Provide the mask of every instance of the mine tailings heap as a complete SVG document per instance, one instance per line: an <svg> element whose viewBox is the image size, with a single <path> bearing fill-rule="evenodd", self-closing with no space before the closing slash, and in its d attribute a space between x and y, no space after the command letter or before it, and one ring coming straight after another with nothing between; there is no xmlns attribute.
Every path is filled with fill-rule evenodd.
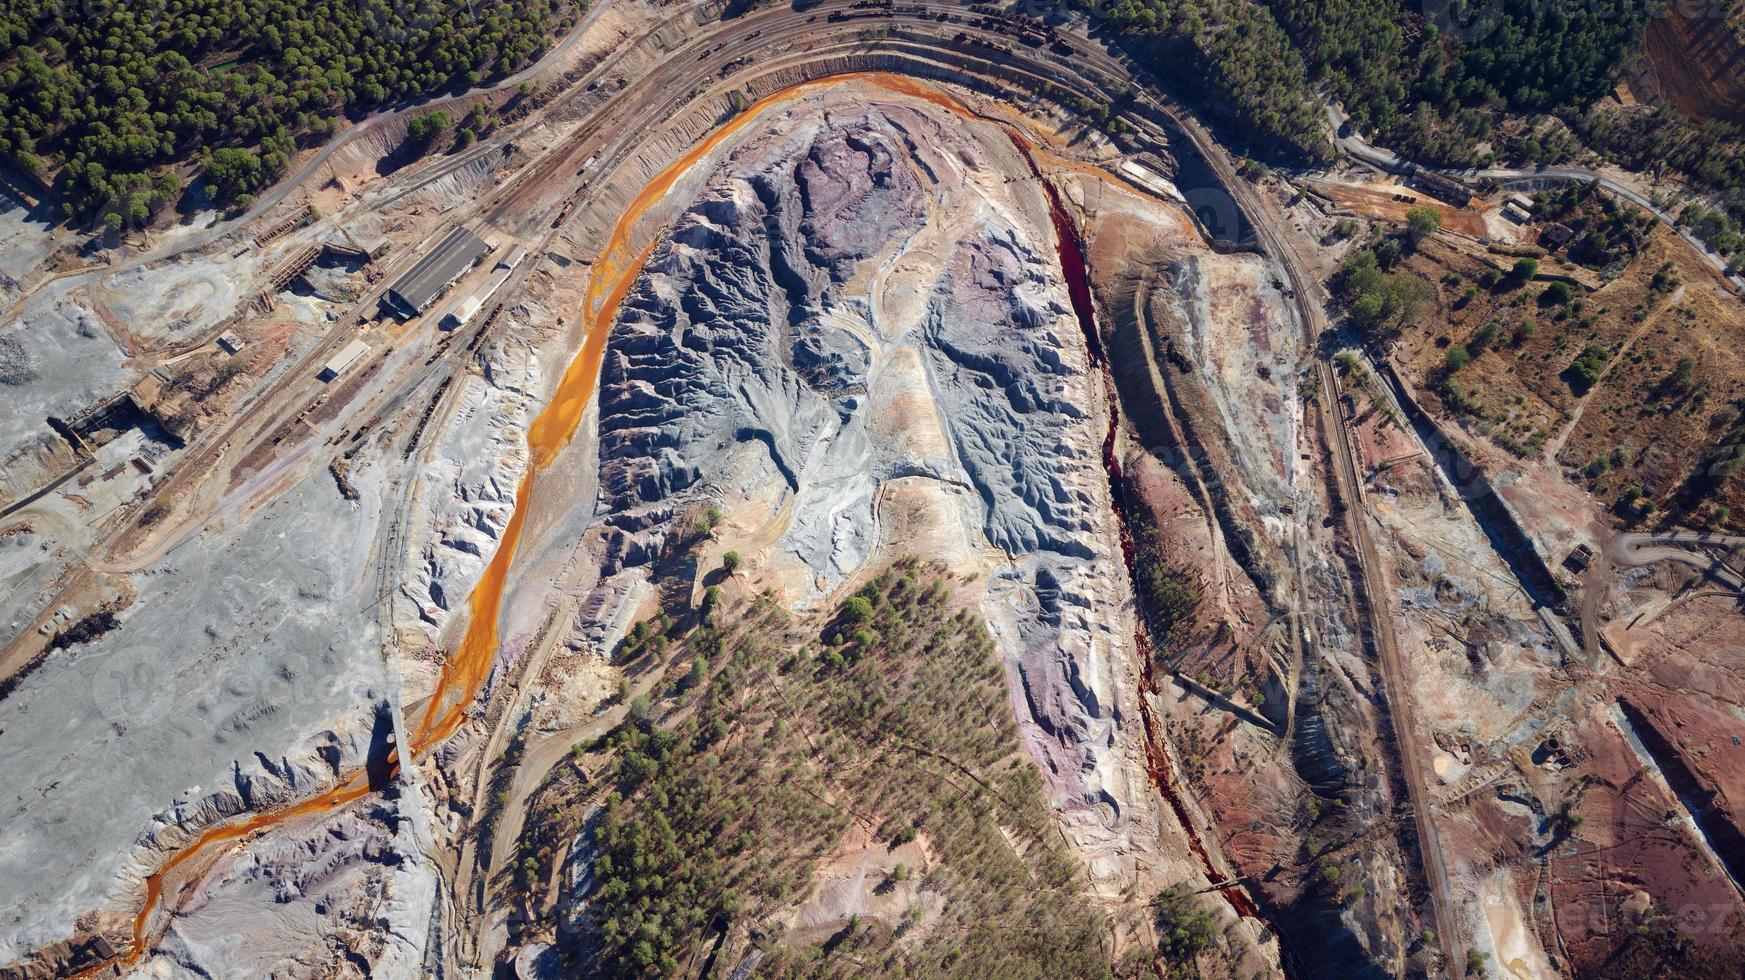
<svg viewBox="0 0 1745 980"><path fill-rule="evenodd" d="M1094 303L1089 284L1088 268L1078 230L1065 208L1055 187L1041 172L1029 142L1009 127L1006 132L1046 194L1056 238L1056 249L1074 313L1083 332L1092 366L1102 374L1107 401L1107 428L1103 443L1103 460L1120 536L1121 550L1131 586L1137 594L1138 579L1135 548L1128 522L1124 479L1115 446L1121 419L1117 392L1097 326ZM1138 700L1144 725L1148 772L1178 820L1208 880L1216 882L1225 878L1213 863L1171 775L1171 767L1165 754L1156 746L1154 734L1158 729L1147 697L1157 691L1153 674L1155 655L1142 603L1136 603L1141 610L1133 641L1140 660L1143 690ZM1258 907L1250 896L1237 885L1224 885L1218 891L1242 918L1260 918Z"/></svg>

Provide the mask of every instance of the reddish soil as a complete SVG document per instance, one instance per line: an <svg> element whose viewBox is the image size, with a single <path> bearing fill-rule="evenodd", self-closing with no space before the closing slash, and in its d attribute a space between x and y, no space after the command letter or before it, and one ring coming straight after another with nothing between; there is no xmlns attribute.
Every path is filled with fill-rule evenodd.
<svg viewBox="0 0 1745 980"><path fill-rule="evenodd" d="M1269 616L1250 579L1235 568L1217 548L1211 522L1176 475L1148 452L1134 451L1126 462L1130 505L1154 531L1147 538L1157 559L1170 568L1196 571L1201 585L1202 599L1192 619L1177 626L1171 648L1183 652L1176 669L1211 685L1232 684L1251 691L1265 675L1267 657L1254 640Z"/></svg>
<svg viewBox="0 0 1745 980"><path fill-rule="evenodd" d="M1737 17L1720 17L1717 3L1696 4L1670 3L1651 21L1644 38L1647 69L1662 99L1671 102L1686 114L1698 118L1745 122L1745 43L1741 43Z"/></svg>
<svg viewBox="0 0 1745 980"><path fill-rule="evenodd" d="M1666 963L1668 950L1641 948L1659 944L1664 929L1706 948L1709 954L1739 960L1738 936L1745 923L1738 893L1694 843L1681 821L1666 819L1680 807L1643 773L1636 754L1609 722L1590 716L1571 732L1576 740L1592 753L1581 769L1588 782L1575 808L1583 822L1552 852L1548 866L1549 915L1555 928L1572 971L1590 975L1622 960Z"/></svg>
<svg viewBox="0 0 1745 980"><path fill-rule="evenodd" d="M1735 653L1745 645L1745 618L1739 615L1738 599L1718 595L1692 599L1674 606L1648 628L1632 631L1630 676L1612 686L1658 754L1677 791L1700 804L1710 817L1705 829L1736 874L1745 874L1745 743L1745 726L1741 725L1736 693L1745 687L1745 669Z"/></svg>
<svg viewBox="0 0 1745 980"><path fill-rule="evenodd" d="M1202 711L1185 703L1163 720L1188 767L1196 797L1212 819L1224 857L1239 874L1253 876L1269 908L1288 908L1300 898L1301 869L1293 866L1302 845L1299 823L1301 783L1281 760L1244 753L1237 738L1239 722L1223 712ZM1171 648L1183 652L1175 668L1212 686L1233 685L1236 699L1246 698L1266 676L1266 653L1254 640L1266 620L1265 609L1248 578L1232 567L1220 574L1207 517L1195 504L1181 481L1151 454L1136 450L1125 460L1130 514L1146 523L1153 553L1172 568L1201 568L1203 597L1192 620L1178 626ZM1163 699L1179 696L1179 687L1153 682Z"/></svg>
<svg viewBox="0 0 1745 980"><path fill-rule="evenodd" d="M1461 819L1444 820L1443 847L1476 858L1472 872L1483 875L1492 867L1508 867L1513 877L1518 905L1528 913L1528 926L1562 975L1619 977L1738 977L1745 962L1745 903L1690 831L1679 802L1661 788L1614 725L1606 709L1598 706L1571 718L1561 733L1565 745L1576 746L1574 766L1555 776L1535 770L1524 775L1546 798L1546 813L1531 813L1517 803L1524 798L1518 784L1506 783L1472 798ZM1558 810L1563 805L1576 820L1556 831Z"/></svg>
<svg viewBox="0 0 1745 980"><path fill-rule="evenodd" d="M1332 198L1340 205L1366 216L1400 224L1405 224L1407 209L1422 207L1437 211L1441 215L1443 228L1473 238L1485 237L1487 233L1481 212L1475 207L1455 208L1437 199L1397 184L1379 184L1371 186L1359 186L1335 181L1310 181L1316 190Z"/></svg>
<svg viewBox="0 0 1745 980"><path fill-rule="evenodd" d="M1290 906L1299 897L1304 869L1295 865L1303 847L1303 835L1297 825L1301 790L1294 777L1281 766L1258 764L1256 759L1238 758L1228 737L1217 742L1205 760L1207 771L1197 784L1212 814L1225 856L1239 872L1256 876L1268 903L1276 907ZM1277 873L1280 866L1288 873Z"/></svg>
<svg viewBox="0 0 1745 980"><path fill-rule="evenodd" d="M1405 426L1404 420L1395 418L1385 398L1378 397L1373 376L1366 372L1354 374L1347 372L1341 376L1347 391L1360 387L1362 393L1353 398L1356 414L1350 421L1354 442L1364 475L1378 478L1385 474L1387 485L1403 492L1436 493L1437 485L1431 465L1416 437Z"/></svg>

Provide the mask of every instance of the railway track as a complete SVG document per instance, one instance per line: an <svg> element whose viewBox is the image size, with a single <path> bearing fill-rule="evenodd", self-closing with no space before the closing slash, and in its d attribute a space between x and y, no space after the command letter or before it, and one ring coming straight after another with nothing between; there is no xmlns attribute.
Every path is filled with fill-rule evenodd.
<svg viewBox="0 0 1745 980"><path fill-rule="evenodd" d="M1346 520L1356 553L1388 699L1388 712L1411 802L1423 867L1447 964L1463 963L1457 940L1459 935L1451 914L1446 871L1436 831L1427 813L1432 800L1422 764L1423 753L1412 727L1410 678L1400 653L1385 580L1373 541L1363 520L1361 482L1344 418L1338 414L1339 392L1337 373L1329 360L1316 362L1328 400L1329 419L1326 427L1335 440L1334 454L1341 474L1340 481L1351 493Z"/></svg>
<svg viewBox="0 0 1745 980"><path fill-rule="evenodd" d="M798 12L781 9L751 14L699 35L638 83L619 90L576 127L575 134L459 214L463 218L546 226L524 264L497 295L510 298L558 240L600 195L591 177L567 196L556 188L580 175L578 161L595 160L598 174L614 173L638 149L647 119L668 119L697 93L692 84L701 73L719 79L714 88L757 74L767 63L747 56L766 49L773 57L804 43L807 53L788 57L799 64L818 53L841 54L867 44L861 34L869 23L899 26L903 43L924 47L930 38L940 53L969 61L1000 50L1000 32L953 20L966 12L957 4L911 4L876 17L827 23L820 14L851 7L843 0ZM1310 344L1325 327L1325 315L1311 302L1312 289L1295 256L1208 134L1177 107L1144 88L1135 100L1155 132L1168 136L1163 120L1188 139L1247 213L1265 249L1286 269ZM1138 74L1135 65L1070 32L1058 32L1047 48L1004 50L1001 64L988 63L990 78L1017 71L1065 83L1080 91L1117 91ZM273 402L293 380L339 346L348 331L335 328L305 359L185 463L174 479L206 469L232 447L228 443L254 414ZM407 493L382 532L374 585L377 599L390 605L407 537L411 493ZM1443 877L1431 827L1416 819L1438 929L1448 945L1457 934L1446 917ZM490 149L481 146L475 155L439 164L371 206L382 209L482 158ZM1389 622L1375 624L1391 705L1405 706L1403 680ZM1335 449L1342 481L1354 495L1362 491L1341 422L1331 419L1326 436ZM1378 567L1361 521L1353 517L1348 531L1356 543L1366 592L1378 595L1369 570ZM1414 766L1419 753L1395 720L1415 816L1422 782ZM553 110L569 111L581 83L552 103ZM437 362L454 371L453 360L471 354L471 344L463 355L456 344ZM1337 380L1324 360L1318 364L1329 393L1337 393ZM954 46L950 35L959 33L992 43ZM521 133L548 116L540 113L517 124ZM377 302L384 286L373 289L364 304ZM415 389L430 375L420 372L406 391ZM602 64L589 77L605 77L612 69ZM1293 644L1302 644L1301 625L1293 633ZM263 423L258 431L268 434L277 427Z"/></svg>
<svg viewBox="0 0 1745 980"><path fill-rule="evenodd" d="M1393 732L1417 838L1420 860L1447 969L1464 962L1448 891L1448 878L1437 833L1429 815L1432 799L1422 764L1423 753L1412 727L1410 678L1400 653L1386 584L1373 541L1364 522L1361 478L1339 404L1338 374L1329 360L1317 359L1316 366L1326 398L1321 414L1325 434L1330 438L1341 498L1348 501L1344 518L1348 538L1354 543L1357 564L1387 699L1387 713Z"/></svg>
<svg viewBox="0 0 1745 980"><path fill-rule="evenodd" d="M1344 523L1346 535L1354 545L1360 575L1357 584L1367 598L1373 636L1389 705L1388 715L1396 742L1431 907L1443 953L1450 967L1463 961L1447 888L1447 878L1436 831L1426 815L1431 796L1422 771L1422 754L1411 726L1409 677L1402 660L1373 541L1362 518L1362 482L1344 420L1338 414L1340 384L1330 359L1316 358L1315 369L1329 409L1321 413L1323 435L1334 457L1336 481L1341 499L1348 501ZM1151 83L1139 96L1170 118L1179 132L1186 136L1246 216L1263 252L1276 260L1285 271L1304 332L1305 349L1312 350L1330 325L1324 310L1314 300L1314 282L1303 270L1300 257L1273 223L1272 217L1245 182L1240 179L1222 148L1186 110L1156 98L1157 82L1132 62L1085 50L1081 38L1072 38L1075 54L1088 56L1093 64L1110 62ZM1303 579L1300 564L1297 570L1299 587Z"/></svg>
<svg viewBox="0 0 1745 980"><path fill-rule="evenodd" d="M1360 580L1357 584L1365 597L1389 707L1388 713L1398 751L1432 912L1448 965L1463 963L1447 887L1447 877L1435 828L1426 815L1431 796L1422 771L1422 754L1411 726L1409 678L1398 649L1397 637L1374 544L1362 517L1362 481L1343 418L1338 413L1340 387L1331 360L1317 357L1315 367L1328 410L1321 412L1323 434L1334 458L1339 497L1348 502L1344 523L1346 535L1355 547ZM1312 350L1330 326L1324 310L1313 300L1315 284L1302 268L1301 260L1248 185L1239 178L1221 146L1185 110L1158 101L1158 106L1190 141L1245 214L1264 253L1274 258L1286 272L1303 329L1306 349ZM1136 75L1143 70L1131 65Z"/></svg>
<svg viewBox="0 0 1745 980"><path fill-rule="evenodd" d="M1332 450L1340 498L1348 502L1344 523L1347 538L1355 545L1360 579L1388 701L1388 713L1400 761L1437 934L1450 969L1463 962L1437 833L1427 814L1430 796L1422 765L1423 754L1411 726L1409 676L1400 654L1386 586L1372 537L1363 518L1363 484L1344 419L1338 410L1340 389L1337 373L1329 358L1316 358L1315 367L1325 398L1326 410L1320 413L1324 437ZM1314 350L1321 335L1330 328L1325 312L1314 300L1314 283L1303 270L1300 257L1274 225L1270 213L1235 172L1223 151L1197 121L1179 111L1166 108L1248 217L1263 250L1284 268L1302 324L1306 349Z"/></svg>

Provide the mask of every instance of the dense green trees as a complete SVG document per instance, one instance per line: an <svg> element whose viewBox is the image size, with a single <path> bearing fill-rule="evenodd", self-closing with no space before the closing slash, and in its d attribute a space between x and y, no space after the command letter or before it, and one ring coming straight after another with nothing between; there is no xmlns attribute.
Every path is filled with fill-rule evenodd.
<svg viewBox="0 0 1745 980"><path fill-rule="evenodd" d="M1500 6L1495 27L1459 49L1457 83L1448 88L1464 105L1480 105L1500 99L1516 112L1545 111L1589 102L1610 89L1612 69L1640 35L1653 6L1643 0L1595 0L1583 4L1540 3L1529 0L1509 0Z"/></svg>
<svg viewBox="0 0 1745 980"><path fill-rule="evenodd" d="M1578 135L1588 146L1632 168L1649 172L1680 171L1698 189L1716 193L1724 207L1691 209L1682 219L1695 233L1725 255L1745 253L1745 141L1739 126L1721 121L1695 122L1669 105L1651 113L1598 102L1614 83L1617 68L1638 41L1654 7L1650 0L1605 0L1576 4L1512 0L1485 3L1454 0L1425 4L1404 0L1264 0L1302 54L1311 76L1343 104L1358 124L1411 157L1432 163L1465 166L1493 162L1555 163L1571 154ZM1553 112L1575 132L1556 125L1503 126L1508 116L1527 117Z"/></svg>
<svg viewBox="0 0 1745 980"><path fill-rule="evenodd" d="M1364 126L1412 156L1440 163L1476 163L1480 144L1489 141L1506 155L1546 158L1569 140L1545 133L1510 134L1497 130L1502 115L1564 110L1576 116L1609 88L1614 69L1640 34L1651 8L1648 0L1602 0L1581 4L1549 4L1527 0L1473 3L1456 0L1428 5L1402 0L1237 0L1225 4L1208 0L1080 0L1101 10L1117 29L1137 41L1159 73L1197 92L1257 149L1281 151L1314 159L1326 155L1317 87L1324 87Z"/></svg>
<svg viewBox="0 0 1745 980"><path fill-rule="evenodd" d="M1347 304L1353 324L1371 341L1385 341L1397 335L1405 324L1434 292L1432 285L1422 277L1408 271L1389 271L1377 249L1363 249L1352 254L1345 262L1338 283L1339 294Z"/></svg>
<svg viewBox="0 0 1745 980"><path fill-rule="evenodd" d="M1318 3L1297 3L1269 0L1267 5L1301 51L1313 77L1324 83L1326 93L1346 106L1361 123L1373 123L1378 116L1388 119L1407 114L1411 62L1401 28L1410 21L1402 14L1400 0L1328 0Z"/></svg>
<svg viewBox="0 0 1745 980"><path fill-rule="evenodd" d="M1585 395L1598 380L1610 358L1610 351L1600 344L1588 344L1566 372L1566 379L1576 395Z"/></svg>
<svg viewBox="0 0 1745 980"><path fill-rule="evenodd" d="M859 594L877 627L877 638L843 657L817 626L793 622L769 593L725 608L718 621L668 628L679 650L660 671L662 696L589 749L609 751L588 906L600 931L596 969L607 976L671 975L706 956L716 929L768 928L812 891L819 862L856 843L844 837L857 821L878 842L871 854L923 840L915 855L892 855L890 886L916 889L909 915L855 918L826 942L774 932L759 974L772 977L1095 977L1108 975L1107 921L1081 893L1082 870L1052 823L1039 771L1021 752L999 657L982 619L955 604L944 570L907 559L868 583ZM922 896L943 902L929 911L934 923L924 934L904 935L922 916Z"/></svg>
<svg viewBox="0 0 1745 980"><path fill-rule="evenodd" d="M844 619L849 625L858 625L869 621L873 614L873 606L867 597L860 595L856 595L849 598L844 605L842 611Z"/></svg>
<svg viewBox="0 0 1745 980"><path fill-rule="evenodd" d="M1168 887L1152 903L1159 943L1158 953L1170 976L1196 977L1200 974L1192 966L1195 957L1214 946L1218 930L1216 921L1185 882Z"/></svg>
<svg viewBox="0 0 1745 980"><path fill-rule="evenodd" d="M1577 4L1516 0L1441 0L1427 4L1409 0L1232 0L1076 0L1101 12L1160 75L1197 99L1253 151L1321 160L1327 153L1319 110L1322 90L1341 103L1363 130L1412 158L1439 165L1559 163L1577 151L1577 140L1627 166L1649 172L1679 171L1698 189L1716 194L1722 208L1691 207L1680 219L1711 246L1745 266L1745 136L1739 126L1721 121L1694 122L1669 105L1651 113L1600 102L1654 10L1650 0L1600 0ZM1554 113L1562 123L1533 119L1540 113Z"/></svg>
<svg viewBox="0 0 1745 980"><path fill-rule="evenodd" d="M1564 281L1553 281L1540 295L1540 303L1547 306L1568 304L1573 296L1573 289Z"/></svg>
<svg viewBox="0 0 1745 980"><path fill-rule="evenodd" d="M494 116L490 103L480 101L474 104L460 123L455 135L455 143L458 148L471 144L475 139L489 131L494 125ZM528 84L523 82L522 89Z"/></svg>
<svg viewBox="0 0 1745 980"><path fill-rule="evenodd" d="M339 115L512 71L536 55L551 34L576 16L573 0L518 0L504 4L470 5L457 0L309 0L93 0L75 7L39 0L16 0L0 12L0 147L0 158L58 184L69 216L130 220L155 212L179 192L161 181L167 167L188 160L208 171L216 198L230 200L258 189L282 171L301 137L321 137L335 129Z"/></svg>
<svg viewBox="0 0 1745 980"><path fill-rule="evenodd" d="M1162 654L1171 653L1178 630L1190 622L1197 611L1203 596L1203 584L1193 570L1173 568L1159 559L1156 548L1148 548L1148 559L1140 570L1139 587L1146 605L1155 641ZM1154 535L1147 535L1149 544Z"/></svg>
<svg viewBox="0 0 1745 980"><path fill-rule="evenodd" d="M1319 109L1302 56L1265 6L1254 2L1221 3L1214 0L1079 0L1098 9L1118 31L1141 42L1136 47L1155 72L1210 104L1247 144L1261 152L1320 160L1330 158Z"/></svg>
<svg viewBox="0 0 1745 980"><path fill-rule="evenodd" d="M226 199L232 199L243 193L253 191L267 179L268 173L260 156L252 150L236 147L225 147L213 151L209 156L205 174L209 185L217 196Z"/></svg>
<svg viewBox="0 0 1745 980"><path fill-rule="evenodd" d="M416 114L409 121L407 127L407 139L420 149L428 147L437 137L449 127L450 120L447 112L439 110Z"/></svg>
<svg viewBox="0 0 1745 980"><path fill-rule="evenodd" d="M1425 207L1414 207L1407 210L1407 242L1414 248L1441 227L1441 214L1436 209Z"/></svg>
<svg viewBox="0 0 1745 980"><path fill-rule="evenodd" d="M1427 5L1396 0L1328 0L1316 4L1266 0L1274 14L1300 48L1309 66L1359 123L1413 156L1443 163L1475 163L1478 144L1500 138L1496 125L1503 112L1519 114L1569 109L1577 113L1609 89L1614 69L1640 34L1652 7L1646 0L1602 0L1581 4L1547 4L1527 0L1475 3L1452 0ZM1529 157L1544 154L1543 138L1528 136L1506 149Z"/></svg>

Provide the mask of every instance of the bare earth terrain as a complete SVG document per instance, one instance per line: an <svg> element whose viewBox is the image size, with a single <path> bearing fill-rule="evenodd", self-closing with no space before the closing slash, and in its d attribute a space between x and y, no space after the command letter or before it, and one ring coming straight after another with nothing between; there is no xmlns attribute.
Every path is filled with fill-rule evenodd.
<svg viewBox="0 0 1745 980"><path fill-rule="evenodd" d="M1509 204L1511 190L1458 202L1344 165L1308 174L1242 167L1204 126L1078 20L1047 24L956 4L658 5L603 3L535 71L442 103L499 113L477 139L410 156L396 115L305 150L257 210L81 243L16 206L0 213L0 977L425 976L1736 976L1745 958L1745 751L1740 741L1745 548L1740 297L1675 230L1597 189ZM1425 286L1392 346L1359 344L1334 299L1344 258L1364 247ZM425 307L406 317L407 275L458 227L481 242ZM1441 224L1402 245L1408 212L1428 207ZM1676 81L1665 82L1718 105L1721 79Z"/></svg>

